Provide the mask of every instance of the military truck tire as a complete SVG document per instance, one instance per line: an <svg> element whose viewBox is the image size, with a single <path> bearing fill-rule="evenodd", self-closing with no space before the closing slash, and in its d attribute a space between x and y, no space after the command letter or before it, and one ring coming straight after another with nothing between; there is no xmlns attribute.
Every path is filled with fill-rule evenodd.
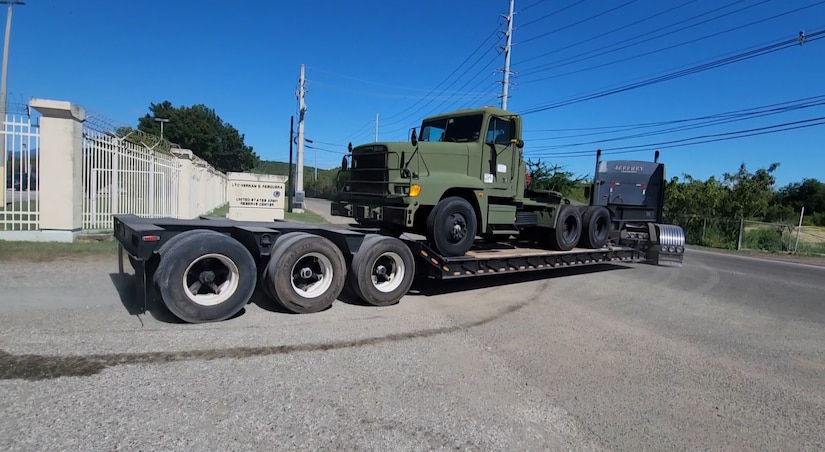
<svg viewBox="0 0 825 452"><path fill-rule="evenodd" d="M366 303L375 306L388 306L397 303L407 292L411 286L415 276L415 264L414 257L408 246L398 239L384 236L371 234L366 236L358 252L353 257L351 269L349 273L350 287L353 293Z"/></svg>
<svg viewBox="0 0 825 452"><path fill-rule="evenodd" d="M464 256L473 245L477 231L477 219L473 208L468 201L460 197L448 197L443 199L435 206L427 220L427 237L430 243L434 245L438 252L447 257Z"/></svg>
<svg viewBox="0 0 825 452"><path fill-rule="evenodd" d="M580 212L578 208L574 206L565 204L560 207L556 227L551 230L550 244L553 249L561 251L566 251L570 250L576 246L581 238L582 230L582 220Z"/></svg>
<svg viewBox="0 0 825 452"><path fill-rule="evenodd" d="M270 285L269 290L276 301L289 311L301 314L320 312L330 307L339 296L346 282L346 263L342 253L335 244L328 239L310 233L291 239L278 248L270 257L270 263L267 267L265 284Z"/></svg>
<svg viewBox="0 0 825 452"><path fill-rule="evenodd" d="M249 250L236 240L224 234L209 230L193 230L175 236L162 247L160 261L153 277L153 283L164 304L174 316L188 323L199 323L220 321L230 318L239 312L251 298L257 282L256 263Z"/></svg>
<svg viewBox="0 0 825 452"><path fill-rule="evenodd" d="M602 248L607 242L609 237L611 226L610 214L607 208L600 206L591 206L587 208L582 219L583 226L583 230L580 241L581 245L585 247L595 249Z"/></svg>

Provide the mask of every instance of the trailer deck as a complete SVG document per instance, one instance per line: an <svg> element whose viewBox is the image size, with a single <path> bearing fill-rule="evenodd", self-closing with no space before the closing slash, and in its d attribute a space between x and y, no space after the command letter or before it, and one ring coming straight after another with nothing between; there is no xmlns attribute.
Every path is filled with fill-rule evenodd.
<svg viewBox="0 0 825 452"><path fill-rule="evenodd" d="M347 286L360 300L375 306L387 306L397 303L408 292L415 276L446 280L496 274L519 273L614 262L635 262L647 259L644 247L606 245L599 249L576 248L566 251L535 248L530 242L501 243L496 244L479 241L465 256L445 257L435 252L425 239L400 238L382 234L377 230L340 225L327 225L288 221L238 221L224 218L204 217L196 219L153 218L114 214L114 235L119 243L119 254L126 252L137 274L143 278L145 303L155 296L176 316L190 323L210 322L228 319L248 303L256 290L295 313L313 313L329 308Z"/></svg>

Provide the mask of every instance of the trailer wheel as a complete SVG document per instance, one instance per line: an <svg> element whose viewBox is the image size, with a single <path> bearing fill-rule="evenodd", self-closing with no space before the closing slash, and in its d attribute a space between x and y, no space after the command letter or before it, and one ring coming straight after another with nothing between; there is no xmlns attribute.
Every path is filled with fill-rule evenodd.
<svg viewBox="0 0 825 452"><path fill-rule="evenodd" d="M586 247L596 249L601 248L607 243L611 227L611 222L609 210L602 206L591 206L587 208L582 220L584 230L581 236L580 242Z"/></svg>
<svg viewBox="0 0 825 452"><path fill-rule="evenodd" d="M221 233L209 230L199 230L174 236L161 251L160 263L154 273L154 284L162 300L172 314L189 323L199 323L225 320L238 313L250 299L255 289L257 277L255 260L247 249L238 241Z"/></svg>
<svg viewBox="0 0 825 452"><path fill-rule="evenodd" d="M477 231L477 219L473 208L468 201L460 197L449 197L440 201L433 209L427 221L427 238L434 245L438 252L445 256L464 256L473 245Z"/></svg>
<svg viewBox="0 0 825 452"><path fill-rule="evenodd" d="M349 274L350 286L358 297L370 304L376 306L387 306L397 303L407 292L412 284L415 274L415 266L414 257L408 246L398 239L390 237L375 235L367 235L358 251L354 256L351 269Z"/></svg>
<svg viewBox="0 0 825 452"><path fill-rule="evenodd" d="M553 230L550 238L551 245L554 249L562 251L567 251L573 248L578 244L582 231L582 220L581 215L577 207L565 204L559 210L556 226Z"/></svg>
<svg viewBox="0 0 825 452"><path fill-rule="evenodd" d="M331 306L340 294L346 281L346 263L343 255L336 245L326 238L309 234L304 234L283 243L270 257L270 262L266 270L266 282L274 299L287 309L295 313L312 313L321 311Z"/></svg>
<svg viewBox="0 0 825 452"><path fill-rule="evenodd" d="M270 250L270 259L267 264L261 272L259 280L262 286L262 289L265 295L271 299L275 300L276 296L272 290L272 286L268 281L268 273L274 273L275 270L270 271L270 267L275 265L277 263L271 258L282 246L287 246L298 237L306 236L310 236L310 234L303 232L291 232L278 236L278 237Z"/></svg>

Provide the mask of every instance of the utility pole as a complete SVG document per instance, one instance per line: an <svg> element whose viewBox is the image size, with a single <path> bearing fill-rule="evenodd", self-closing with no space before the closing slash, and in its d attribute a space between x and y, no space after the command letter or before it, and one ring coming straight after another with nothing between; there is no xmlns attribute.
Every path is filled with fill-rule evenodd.
<svg viewBox="0 0 825 452"><path fill-rule="evenodd" d="M0 146L0 176L2 174L5 185L5 170L4 165L7 158L6 149L7 138L6 133L7 95L7 75L8 61L13 5L25 5L24 2L16 0L0 0L0 4L8 4L7 16L2 64L2 74L0 77L0 124L2 124L2 138ZM0 206L5 206L5 199L6 191L4 186L0 193Z"/></svg>
<svg viewBox="0 0 825 452"><path fill-rule="evenodd" d="M294 197L294 178L295 176L293 168L293 149L294 127L294 116L290 116L289 150L289 164L287 186L287 204L286 208L287 212L292 212L292 204Z"/></svg>
<svg viewBox="0 0 825 452"><path fill-rule="evenodd" d="M505 56L505 63L503 71L502 92L500 96L501 98L501 109L507 109L507 102L509 95L508 93L510 84L509 79L510 73L510 56L512 44L513 21L514 17L514 4L515 0L509 0L509 14L504 16L507 21L507 29L505 33L506 39L506 46L503 48Z"/></svg>
<svg viewBox="0 0 825 452"><path fill-rule="evenodd" d="M301 63L300 70L299 86L296 94L299 106L299 113L297 137L297 158L295 208L304 210L304 191L303 182L304 160L304 123L305 113L307 108L305 102L305 65Z"/></svg>
<svg viewBox="0 0 825 452"><path fill-rule="evenodd" d="M379 130L378 113L376 113L375 126L375 142L378 142L378 132Z"/></svg>
<svg viewBox="0 0 825 452"><path fill-rule="evenodd" d="M314 180L317 184L317 148L314 146L307 146L308 149L313 149L314 151L314 166L313 164L314 172ZM314 141L310 139L305 139L306 144L307 143L314 144Z"/></svg>
<svg viewBox="0 0 825 452"><path fill-rule="evenodd" d="M160 123L160 139L163 140L164 128L164 123L166 123L170 122L170 119L166 118L156 118L158 117L154 118L155 121Z"/></svg>

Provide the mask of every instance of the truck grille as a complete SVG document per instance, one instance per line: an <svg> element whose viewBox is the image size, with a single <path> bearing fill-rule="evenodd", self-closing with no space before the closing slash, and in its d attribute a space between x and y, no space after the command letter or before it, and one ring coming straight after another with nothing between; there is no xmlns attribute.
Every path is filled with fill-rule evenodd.
<svg viewBox="0 0 825 452"><path fill-rule="evenodd" d="M375 151L359 152L353 156L353 167L351 170L350 189L353 194L384 195L389 195L388 184L388 169L387 160L388 152Z"/></svg>

